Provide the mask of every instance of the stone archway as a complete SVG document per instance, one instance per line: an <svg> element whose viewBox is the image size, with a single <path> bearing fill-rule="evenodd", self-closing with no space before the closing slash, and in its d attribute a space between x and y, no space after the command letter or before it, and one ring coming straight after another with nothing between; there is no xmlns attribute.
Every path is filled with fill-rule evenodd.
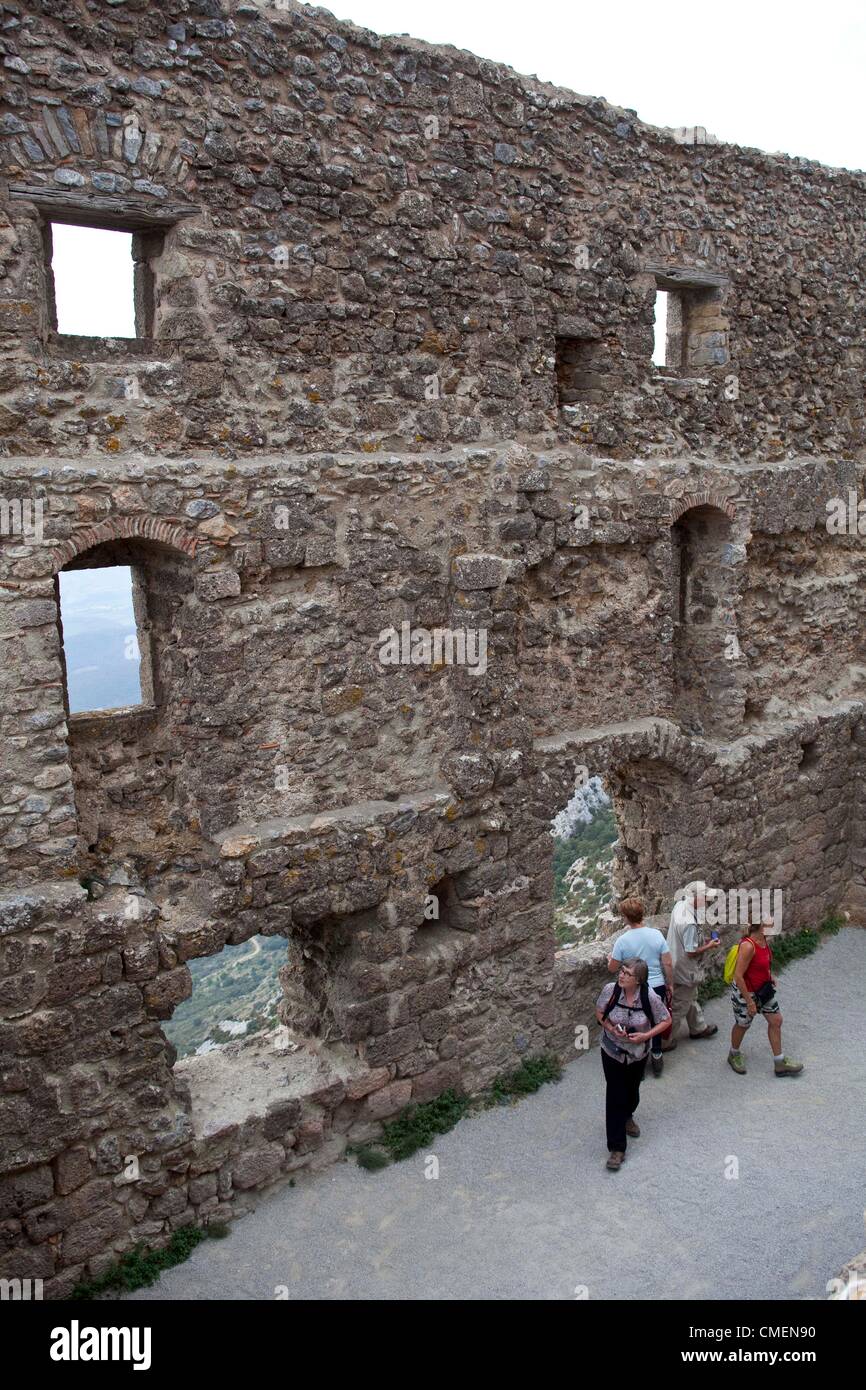
<svg viewBox="0 0 866 1390"><path fill-rule="evenodd" d="M675 890L690 878L713 867L703 832L711 823L709 803L713 796L708 786L695 787L715 761L709 745L696 744L666 720L648 719L609 729L537 740L532 802L541 818L552 817L569 798L582 775L588 768L602 777L611 795L620 834L614 869L614 894L640 896L650 916L668 906Z"/></svg>

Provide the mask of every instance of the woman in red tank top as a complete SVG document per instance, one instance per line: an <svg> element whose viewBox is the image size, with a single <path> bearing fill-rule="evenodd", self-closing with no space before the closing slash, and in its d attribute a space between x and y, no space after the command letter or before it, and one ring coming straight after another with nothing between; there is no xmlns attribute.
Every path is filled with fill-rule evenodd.
<svg viewBox="0 0 866 1390"><path fill-rule="evenodd" d="M743 972L743 978L747 988L748 994L755 995L764 984L771 982L771 964L772 956L771 949L765 938L762 926L748 936L743 938L743 942L751 942L754 948L751 958Z"/></svg>
<svg viewBox="0 0 866 1390"><path fill-rule="evenodd" d="M739 947L731 996L734 1014L734 1019L728 1063L740 1076L746 1072L745 1060L740 1048L753 1019L759 1011L767 1018L768 1038L773 1055L775 1074L781 1076L795 1075L803 1070L802 1064L793 1061L783 1054L781 1040L782 1017L771 972L772 954L765 935L766 929L774 926L773 920L763 920L751 925L749 935L743 937Z"/></svg>

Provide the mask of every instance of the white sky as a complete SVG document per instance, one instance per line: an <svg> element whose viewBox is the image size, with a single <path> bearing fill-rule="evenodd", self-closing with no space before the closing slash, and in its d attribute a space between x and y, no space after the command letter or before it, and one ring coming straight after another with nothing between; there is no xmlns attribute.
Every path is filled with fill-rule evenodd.
<svg viewBox="0 0 866 1390"><path fill-rule="evenodd" d="M52 223L53 266L58 331L62 333L94 335L104 337L135 337L133 285L132 237L129 233Z"/></svg>
<svg viewBox="0 0 866 1390"><path fill-rule="evenodd" d="M855 169L866 168L866 122L862 105L866 76L866 3L854 0L716 0L716 4L692 0L619 0L615 3L589 3L585 0L539 0L518 4L511 0L441 0L415 5L405 0L331 0L324 6L336 15L384 34L409 33L418 38L468 49L478 56L503 62L519 71L636 110L642 121L661 126L701 125L720 139Z"/></svg>

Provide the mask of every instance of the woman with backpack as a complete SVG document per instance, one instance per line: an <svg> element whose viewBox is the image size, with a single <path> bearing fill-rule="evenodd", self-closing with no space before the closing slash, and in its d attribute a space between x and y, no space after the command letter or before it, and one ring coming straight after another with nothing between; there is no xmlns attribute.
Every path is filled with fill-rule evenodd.
<svg viewBox="0 0 866 1390"><path fill-rule="evenodd" d="M648 968L645 961L634 957L623 962L616 980L603 988L597 1001L596 1016L602 1028L601 1053L606 1083L606 1124L609 1155L606 1166L614 1172L621 1167L627 1148L627 1136L638 1137L641 1130L633 1118L639 1104L640 1090L652 1038L665 1031L670 1018L668 1010L659 996L648 988Z"/></svg>
<svg viewBox="0 0 866 1390"><path fill-rule="evenodd" d="M766 937L766 930L773 928L772 918L760 920L731 950L725 967L725 980L732 983L731 997L735 1021L732 1030L728 1063L737 1074L745 1074L747 1069L740 1048L746 1033L757 1013L761 1012L767 1019L768 1037L774 1060L774 1071L777 1076L788 1076L802 1073L803 1065L784 1056L781 1040L782 1016L771 971L772 952Z"/></svg>

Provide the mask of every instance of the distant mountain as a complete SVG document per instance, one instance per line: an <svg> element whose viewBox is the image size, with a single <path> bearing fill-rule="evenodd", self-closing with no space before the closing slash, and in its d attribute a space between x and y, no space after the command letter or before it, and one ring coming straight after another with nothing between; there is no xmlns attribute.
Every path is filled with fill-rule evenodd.
<svg viewBox="0 0 866 1390"><path fill-rule="evenodd" d="M599 916L613 898L613 850L619 835L612 807L599 779L595 777L553 822L554 926L557 948L590 940L597 934Z"/></svg>

